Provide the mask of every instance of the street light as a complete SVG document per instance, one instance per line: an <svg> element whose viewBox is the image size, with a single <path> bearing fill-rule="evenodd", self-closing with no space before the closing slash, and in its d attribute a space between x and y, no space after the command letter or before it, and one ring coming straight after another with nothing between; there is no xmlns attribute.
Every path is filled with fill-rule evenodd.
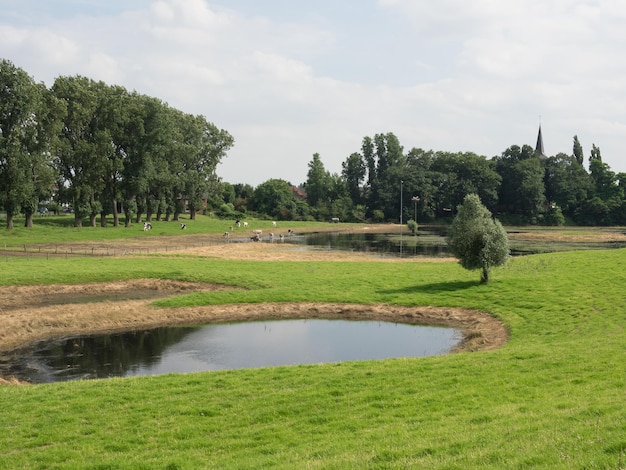
<svg viewBox="0 0 626 470"><path fill-rule="evenodd" d="M402 257L402 249L403 251L402 242L403 220L402 214L403 200L403 179L399 182L401 183L400 200L400 257Z"/></svg>

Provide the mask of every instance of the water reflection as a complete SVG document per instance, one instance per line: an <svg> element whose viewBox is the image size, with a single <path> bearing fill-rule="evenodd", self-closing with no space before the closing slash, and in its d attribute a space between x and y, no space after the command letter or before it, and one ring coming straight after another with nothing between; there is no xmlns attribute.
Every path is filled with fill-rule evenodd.
<svg viewBox="0 0 626 470"><path fill-rule="evenodd" d="M409 233L361 233L339 232L319 232L306 234L302 236L289 238L288 242L306 245L308 247L317 247L321 249L334 249L394 256L402 254L404 256L426 256L430 257L447 256L449 252L445 238L445 228L436 227L427 230L423 230L415 236Z"/></svg>
<svg viewBox="0 0 626 470"><path fill-rule="evenodd" d="M429 257L450 256L446 238L448 227L444 226L422 226L415 236L408 232L400 233L383 233L319 232L304 234L287 238L286 242L305 245L308 249L343 250L376 254L383 256L397 256L416 257L425 256ZM511 255L516 256L543 253L577 250L602 249L614 249L626 247L626 243L622 241L566 241L560 240L546 241L541 238L535 239L509 239Z"/></svg>
<svg viewBox="0 0 626 470"><path fill-rule="evenodd" d="M149 375L230 369L403 357L415 357L445 354L461 340L460 331L451 328L411 325L382 322L366 322L335 320L281 320L276 321L217 324L192 327L161 328L154 330L113 335L92 336L40 343L12 372L19 377L35 383L119 376Z"/></svg>

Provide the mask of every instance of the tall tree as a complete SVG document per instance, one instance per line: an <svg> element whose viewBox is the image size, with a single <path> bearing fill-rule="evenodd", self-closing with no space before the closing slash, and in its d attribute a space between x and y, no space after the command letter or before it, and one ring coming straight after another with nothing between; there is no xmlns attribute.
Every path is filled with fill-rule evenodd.
<svg viewBox="0 0 626 470"><path fill-rule="evenodd" d="M621 209L624 198L624 193L623 189L619 184L617 175L610 168L610 167L599 158L599 149L598 152L598 157L590 158L589 170L593 186L590 200L587 201L582 211L585 223L599 225L615 225L621 218Z"/></svg>
<svg viewBox="0 0 626 470"><path fill-rule="evenodd" d="M156 214L158 220L166 212L168 195L172 192L173 179L170 161L177 138L175 120L178 114L158 99L142 95L133 94L131 101L131 116L127 130L127 136L130 140L128 157L125 162L124 168L123 189L124 198L129 200L135 197L138 202L137 221L141 216L140 212L146 212L146 221L152 221L152 215Z"/></svg>
<svg viewBox="0 0 626 470"><path fill-rule="evenodd" d="M495 158L496 170L502 178L499 193L499 205L501 210L513 214L521 214L531 218L537 216L545 202L544 171L543 163L536 155L532 147L525 145L521 147L514 145L505 150L500 157Z"/></svg>
<svg viewBox="0 0 626 470"><path fill-rule="evenodd" d="M431 169L435 158L435 153L431 150L427 151L417 148L413 148L407 153L406 160L406 169L404 179L404 187L407 194L412 198L417 197L420 203L412 200L414 207L413 215L415 219L434 218L436 206L442 207L442 204L436 200L436 195L437 191L434 182L434 173Z"/></svg>
<svg viewBox="0 0 626 470"><path fill-rule="evenodd" d="M327 203L330 190L330 175L326 170L319 154L315 153L308 165L306 188L307 199L309 206L314 207L321 203Z"/></svg>
<svg viewBox="0 0 626 470"><path fill-rule="evenodd" d="M454 208L461 204L467 194L476 193L487 207L494 207L498 200L498 191L501 180L500 175L496 172L492 163L485 158L472 153L457 153L437 152L431 167L433 179L436 183L437 189L435 197L438 205L449 208Z"/></svg>
<svg viewBox="0 0 626 470"><path fill-rule="evenodd" d="M101 103L101 91L105 86L102 82L98 83L85 77L78 76L74 77L58 77L52 87L53 95L66 102L67 112L61 134L61 143L56 162L62 178L61 184L67 186L66 191L71 200L74 211L74 226L82 226L82 217L90 217L90 225L95 225L95 217L102 209L100 198L105 187L103 178L106 154L111 151L111 140L99 121L98 109Z"/></svg>
<svg viewBox="0 0 626 470"><path fill-rule="evenodd" d="M578 163L578 164L582 166L584 161L584 156L583 149L580 143L577 135L575 135L573 139L574 140L573 145L573 156Z"/></svg>
<svg viewBox="0 0 626 470"><path fill-rule="evenodd" d="M378 210L382 211L386 219L399 219L399 210L400 193L406 168L406 159L403 154L403 148L400 144L396 136L392 133L385 134L375 134L373 141L374 144L375 176L372 180L370 176L371 184L371 191L369 199L369 211Z"/></svg>
<svg viewBox="0 0 626 470"><path fill-rule="evenodd" d="M281 220L292 220L296 209L296 205L288 182L281 179L271 179L262 183L256 187L252 198L255 211L266 214Z"/></svg>
<svg viewBox="0 0 626 470"><path fill-rule="evenodd" d="M181 127L182 143L179 154L182 165L182 180L181 193L187 200L191 219L195 219L196 212L202 208L202 198L207 198L209 192L216 194L219 190L218 180L215 171L217 166L234 143L234 139L227 131L218 129L214 124L208 122L203 115L184 115L179 118Z"/></svg>
<svg viewBox="0 0 626 470"><path fill-rule="evenodd" d="M346 184L347 190L354 205L362 204L363 200L362 184L363 184L367 171L367 169L362 157L359 153L352 153L342 164L342 176Z"/></svg>
<svg viewBox="0 0 626 470"><path fill-rule="evenodd" d="M602 161L601 153L599 147L598 147L594 144L592 144L592 147L589 160L590 162L594 160Z"/></svg>
<svg viewBox="0 0 626 470"><path fill-rule="evenodd" d="M103 188L100 199L101 226L106 224L106 214L112 213L114 226L119 226L118 203L121 196L121 190L124 164L129 152L129 140L127 133L132 129L129 124L131 107L129 95L125 88L118 86L107 86L101 82L97 84L98 106L96 113L98 124L98 132L101 143L99 147L99 153L102 160L102 180ZM90 219L97 214L96 207L92 207ZM131 203L129 199L124 203Z"/></svg>
<svg viewBox="0 0 626 470"><path fill-rule="evenodd" d="M574 217L591 190L591 181L589 175L583 167L577 156L570 156L563 153L560 153L555 156L547 158L545 169L545 180L546 198L548 202L553 203L560 207L563 213L570 217Z"/></svg>
<svg viewBox="0 0 626 470"><path fill-rule="evenodd" d="M51 153L60 124L63 110L62 104L53 98L43 84L38 84L23 70L13 65L10 61L0 60L0 201L7 214L6 228L13 229L13 217L22 209L26 215L25 226L32 227L32 215L36 210L41 197L50 193L55 176L51 163Z"/></svg>

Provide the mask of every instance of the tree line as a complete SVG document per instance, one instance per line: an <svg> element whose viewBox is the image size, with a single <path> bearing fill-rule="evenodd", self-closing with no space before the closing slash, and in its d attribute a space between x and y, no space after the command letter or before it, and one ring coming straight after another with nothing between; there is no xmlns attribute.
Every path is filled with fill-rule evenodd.
<svg viewBox="0 0 626 470"><path fill-rule="evenodd" d="M326 171L319 155L313 154L304 186L312 212L317 218L340 217L344 220L405 221L410 220L431 221L452 215L467 194L477 194L484 205L508 223L560 225L566 221L582 225L626 225L626 173L615 173L602 160L600 149L593 144L588 161L589 170L585 170L582 146L574 135L572 154L560 153L551 157L545 157L528 145L513 145L499 155L490 159L470 152L444 152L413 148L406 153L393 132L364 138L360 152L353 153L343 162L341 175L331 174Z"/></svg>
<svg viewBox="0 0 626 470"><path fill-rule="evenodd" d="M328 220L335 218L348 222L433 221L451 217L467 194L477 194L484 205L507 224L559 224L567 222L584 225L626 225L626 173L615 173L602 160L600 149L593 144L587 160L575 135L571 154L559 153L548 158L528 145L513 145L492 159L469 152L447 152L412 148L407 152L392 132L363 137L360 149L343 160L341 173L329 173L316 152L308 164L307 180L297 187L282 179L270 179L253 188L250 184L221 182L215 168L235 142L232 136L206 120L204 116L184 113L155 98L79 76L57 78L49 89L5 59L0 62L0 208L7 213L7 228L12 228L15 214L24 214L26 227L32 225L33 216L44 201L54 200L56 207L69 206L74 214L74 224L79 227L86 219L93 227L99 218L103 227L111 217L117 226L123 213L126 226L141 219L174 220L185 210L194 218L197 211L204 210L225 218L238 218L246 215L285 220Z"/></svg>
<svg viewBox="0 0 626 470"><path fill-rule="evenodd" d="M577 136L573 137L572 154L560 153L548 158L529 145L513 145L497 156L490 158L469 152L446 152L413 148L406 153L394 133L381 133L363 138L360 152L354 152L343 161L341 174L327 172L319 154L315 153L308 165L307 180L299 186L306 194L306 202L293 195L293 187L285 180L271 179L254 188L248 185L235 185L226 189L223 212L252 210L266 213L275 218L326 220L333 218L354 222L384 222L413 221L429 222L451 218L467 194L476 194L490 211L508 224L531 224L560 225L566 222L581 225L626 225L626 173L615 173L602 160L600 149L593 143L586 170L582 147Z"/></svg>
<svg viewBox="0 0 626 470"><path fill-rule="evenodd" d="M107 216L112 216L114 225L119 225L119 214L124 213L126 226L145 215L148 221L153 217L176 220L182 211L189 210L193 219L197 210L202 210L208 194L217 193L220 182L215 172L216 167L235 141L227 131L219 129L203 116L184 113L155 98L80 76L59 76L49 89L6 59L0 62L0 206L6 213L7 228L12 229L14 216L24 213L26 226L32 226L33 217L42 202L54 198L58 204L70 207L74 214L74 226L81 226L84 218L94 227L99 216L102 227L106 225Z"/></svg>

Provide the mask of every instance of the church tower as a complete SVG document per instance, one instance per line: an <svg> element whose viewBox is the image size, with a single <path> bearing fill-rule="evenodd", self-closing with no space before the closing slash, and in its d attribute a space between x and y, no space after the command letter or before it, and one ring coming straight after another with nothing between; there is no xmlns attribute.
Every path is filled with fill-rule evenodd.
<svg viewBox="0 0 626 470"><path fill-rule="evenodd" d="M544 152L544 148L542 134L541 125L539 125L539 127L535 152L540 159L547 159L547 157Z"/></svg>

